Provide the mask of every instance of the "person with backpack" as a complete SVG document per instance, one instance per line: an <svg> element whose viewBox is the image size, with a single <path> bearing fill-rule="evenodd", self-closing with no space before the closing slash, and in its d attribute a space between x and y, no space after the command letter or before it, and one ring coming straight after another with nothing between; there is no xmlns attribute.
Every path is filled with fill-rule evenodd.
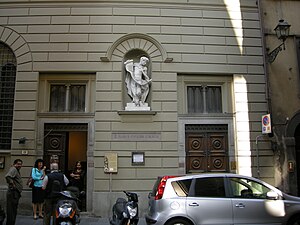
<svg viewBox="0 0 300 225"><path fill-rule="evenodd" d="M46 175L43 181L42 188L45 192L45 197L44 210L45 212L43 222L44 225L50 225L51 217L53 215L57 201L60 195L59 192L63 191L68 184L69 184L69 180L67 178L63 173L59 172L58 164L56 163L51 163L50 166L50 173ZM53 224L55 224L55 216L53 216Z"/></svg>
<svg viewBox="0 0 300 225"><path fill-rule="evenodd" d="M5 219L6 215L5 214L4 208L3 210L1 203L0 205L0 225L3 225L3 223Z"/></svg>

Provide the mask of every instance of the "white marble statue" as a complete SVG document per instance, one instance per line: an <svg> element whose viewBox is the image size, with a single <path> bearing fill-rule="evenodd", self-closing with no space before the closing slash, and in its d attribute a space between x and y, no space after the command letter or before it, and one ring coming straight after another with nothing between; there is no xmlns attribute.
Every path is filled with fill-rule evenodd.
<svg viewBox="0 0 300 225"><path fill-rule="evenodd" d="M148 58L144 56L140 58L140 62L136 63L133 62L133 60L128 60L124 63L126 71L125 80L128 95L132 98L132 103L134 103L136 108L137 107L144 107L147 96L149 92L149 86L152 80L153 79L150 79L147 73L147 64L150 60Z"/></svg>

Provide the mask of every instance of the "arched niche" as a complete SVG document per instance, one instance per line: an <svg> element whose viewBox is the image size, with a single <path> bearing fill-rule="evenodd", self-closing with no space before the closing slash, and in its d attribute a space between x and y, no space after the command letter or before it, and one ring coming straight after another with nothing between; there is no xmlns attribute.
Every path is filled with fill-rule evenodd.
<svg viewBox="0 0 300 225"><path fill-rule="evenodd" d="M149 57L153 61L158 61L167 63L172 62L173 59L168 57L167 53L161 44L155 39L148 35L139 33L131 33L133 34L128 34L123 36L114 42L108 50L105 57L100 57L101 61L105 62L122 60L122 59L126 53L134 49L138 49L145 52Z"/></svg>

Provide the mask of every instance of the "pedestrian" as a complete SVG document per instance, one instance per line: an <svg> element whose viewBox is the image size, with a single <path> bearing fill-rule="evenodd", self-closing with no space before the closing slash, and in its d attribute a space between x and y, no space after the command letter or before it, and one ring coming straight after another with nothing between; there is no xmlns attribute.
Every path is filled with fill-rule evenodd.
<svg viewBox="0 0 300 225"><path fill-rule="evenodd" d="M54 184L58 183L55 181L59 181L60 189L61 190L62 190L69 184L69 180L67 178L63 173L59 172L58 163L55 162L50 164L50 170L51 172L44 177L42 185L42 189L45 190L45 197L44 210L45 212L43 222L44 225L50 225L51 217L52 215L53 217L53 224L55 224L55 215L54 217L55 208L57 201L59 197L59 193L53 190L57 190L57 187L54 188Z"/></svg>
<svg viewBox="0 0 300 225"><path fill-rule="evenodd" d="M84 190L85 176L85 170L83 169L81 161L77 161L75 164L74 170L71 172L70 177L70 186L73 186L78 187L78 188L80 192Z"/></svg>
<svg viewBox="0 0 300 225"><path fill-rule="evenodd" d="M7 209L6 207L7 219L6 224L9 225L15 225L19 200L21 196L21 193L23 188L23 184L20 172L23 162L21 159L15 159L13 165L9 170L5 177L8 185L7 196Z"/></svg>
<svg viewBox="0 0 300 225"><path fill-rule="evenodd" d="M4 219L5 221L5 215L6 217L5 213L4 208L3 210L1 203L0 206L0 225L3 225Z"/></svg>
<svg viewBox="0 0 300 225"><path fill-rule="evenodd" d="M43 178L44 180L45 175L45 171L46 167L44 165L44 161L41 159L37 159L35 162L34 167L33 167L31 172L31 176L34 182L32 190L32 200L33 212L34 220L38 219L38 217L41 218L43 218L43 210L44 196L44 192L45 192L42 188ZM37 209L39 212L39 216L37 216Z"/></svg>
<svg viewBox="0 0 300 225"><path fill-rule="evenodd" d="M73 192L77 194L77 196L79 199L78 204L78 208L79 206L80 210L85 210L85 179L86 181L85 177L86 173L84 169L81 161L77 161L75 164L74 170L71 172L70 177L70 181L69 186L73 188L73 191ZM78 189L74 189L75 187Z"/></svg>

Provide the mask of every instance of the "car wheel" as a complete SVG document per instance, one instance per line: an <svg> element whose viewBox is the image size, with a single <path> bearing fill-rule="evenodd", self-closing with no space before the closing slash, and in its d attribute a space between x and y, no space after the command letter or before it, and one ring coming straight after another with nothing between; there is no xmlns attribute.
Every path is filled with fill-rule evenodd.
<svg viewBox="0 0 300 225"><path fill-rule="evenodd" d="M300 215L293 217L288 223L288 225L300 225Z"/></svg>
<svg viewBox="0 0 300 225"><path fill-rule="evenodd" d="M191 225L187 220L183 219L175 219L173 220L172 220L166 223L166 225Z"/></svg>

